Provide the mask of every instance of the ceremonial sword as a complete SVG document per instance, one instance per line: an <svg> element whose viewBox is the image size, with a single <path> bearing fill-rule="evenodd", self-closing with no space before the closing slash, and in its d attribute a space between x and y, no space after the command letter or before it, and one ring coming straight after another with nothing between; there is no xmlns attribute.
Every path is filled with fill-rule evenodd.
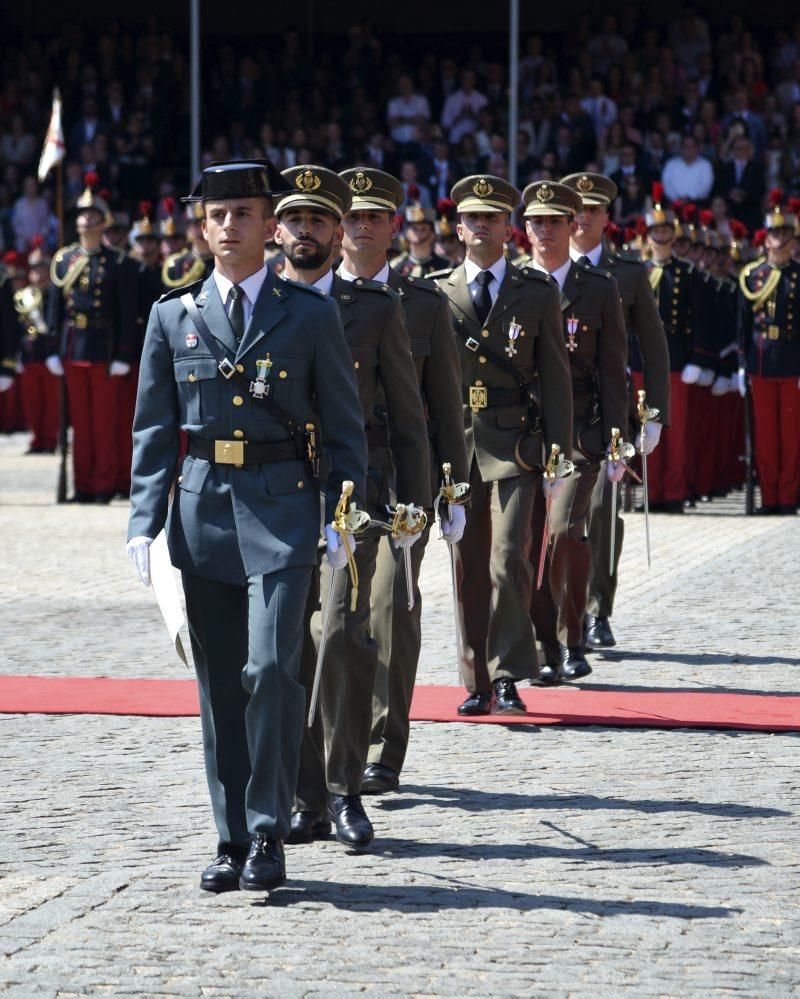
<svg viewBox="0 0 800 999"><path fill-rule="evenodd" d="M622 462L625 472L629 473L637 482L642 483L639 477L625 462L636 454L634 446L621 440L619 428L611 428L611 439L607 461ZM610 537L610 576L615 574L615 547L617 508L618 482L614 481L612 485Z"/></svg>
<svg viewBox="0 0 800 999"><path fill-rule="evenodd" d="M452 480L452 464L445 462L442 466L443 481L436 502L436 508L437 514L441 503L446 507L445 518L452 523L452 505L462 505L468 500L470 493L470 486L466 483L455 484ZM460 615L457 582L456 551L456 545L448 542L450 562L455 634L457 657L457 670L459 679L463 684L463 676L462 665L464 656L463 641L460 625ZM440 525L440 538L444 538Z"/></svg>
<svg viewBox="0 0 800 999"><path fill-rule="evenodd" d="M638 400L637 411L641 425L640 449L642 464L642 475L644 502L646 548L648 571L651 567L651 551L649 521L649 498L647 464L647 455L645 451L646 429L647 422L654 420L659 416L659 410L647 408L645 401L646 395L645 390L638 390Z"/></svg>
<svg viewBox="0 0 800 999"><path fill-rule="evenodd" d="M371 525L367 512L357 510L350 501L354 488L354 482L345 479L342 483L342 491L336 507L331 526L338 533L345 551L351 580L351 612L356 610L358 591L358 572L353 550L351 551L346 535L350 534L355 535L361 533ZM315 717L320 685L322 668L333 605L333 596L335 581L340 569L335 569L331 571L323 605L324 609L321 633L310 700L307 725L311 729Z"/></svg>
<svg viewBox="0 0 800 999"><path fill-rule="evenodd" d="M545 481L552 484L558 478L565 478L572 474L574 467L573 463L563 458L561 454L559 445L554 443L551 448L551 453L543 472L543 490ZM546 511L541 544L536 586L537 590L541 588L543 579L546 556L550 538L550 522L552 502L552 490L548 490L546 494Z"/></svg>

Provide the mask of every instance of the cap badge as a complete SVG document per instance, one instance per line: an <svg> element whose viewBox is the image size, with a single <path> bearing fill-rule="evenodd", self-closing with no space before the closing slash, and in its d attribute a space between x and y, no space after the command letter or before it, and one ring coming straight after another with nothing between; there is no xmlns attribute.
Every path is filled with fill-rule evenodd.
<svg viewBox="0 0 800 999"><path fill-rule="evenodd" d="M545 183L537 190L536 195L537 199L542 203L549 203L555 196L555 194L550 186Z"/></svg>
<svg viewBox="0 0 800 999"><path fill-rule="evenodd" d="M589 192L593 190L595 185L589 177L584 174L578 181L576 186L579 191L583 193Z"/></svg>
<svg viewBox="0 0 800 999"><path fill-rule="evenodd" d="M478 197L483 198L487 197L493 193L494 189L492 185L485 178L481 177L473 186L473 191Z"/></svg>
<svg viewBox="0 0 800 999"><path fill-rule="evenodd" d="M349 182L350 189L357 193L362 194L370 190L373 186L373 182L362 171L358 171Z"/></svg>
<svg viewBox="0 0 800 999"><path fill-rule="evenodd" d="M407 220L412 223L416 223L425 221L425 213L423 208L419 205L413 205L408 208L406 214Z"/></svg>
<svg viewBox="0 0 800 999"><path fill-rule="evenodd" d="M310 193L317 190L321 184L320 178L311 170L307 169L298 174L295 178L295 184L298 189L306 193Z"/></svg>

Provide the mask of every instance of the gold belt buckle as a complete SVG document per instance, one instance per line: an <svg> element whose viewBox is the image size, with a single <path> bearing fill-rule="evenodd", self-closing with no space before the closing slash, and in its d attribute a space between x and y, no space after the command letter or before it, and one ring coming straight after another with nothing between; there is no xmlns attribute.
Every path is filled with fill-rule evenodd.
<svg viewBox="0 0 800 999"><path fill-rule="evenodd" d="M487 388L480 386L469 386L469 406L473 412L477 412L488 407L488 399Z"/></svg>
<svg viewBox="0 0 800 999"><path fill-rule="evenodd" d="M83 330L88 327L88 317L84 314L80 313L76 313L73 322L76 328Z"/></svg>
<svg viewBox="0 0 800 999"><path fill-rule="evenodd" d="M770 340L778 340L780 336L780 330L779 326L770 324L768 327L768 336Z"/></svg>
<svg viewBox="0 0 800 999"><path fill-rule="evenodd" d="M236 467L242 467L244 463L244 441L214 440L214 459L215 463L234 465Z"/></svg>

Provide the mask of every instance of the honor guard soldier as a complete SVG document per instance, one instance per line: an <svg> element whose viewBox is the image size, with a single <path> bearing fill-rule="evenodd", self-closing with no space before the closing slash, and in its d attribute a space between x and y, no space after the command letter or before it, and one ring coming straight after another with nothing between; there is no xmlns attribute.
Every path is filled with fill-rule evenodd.
<svg viewBox="0 0 800 999"><path fill-rule="evenodd" d="M453 336L447 299L431 280L402 275L387 264L387 253L398 227L395 213L404 196L402 182L383 171L361 166L339 174L351 186L352 204L343 219L343 260L336 274L351 284L360 278L386 284L401 298L419 389L428 419L432 484L435 493L440 489L443 463L450 463L453 480L462 483L468 478L459 357ZM403 556L386 535L380 542L375 574L372 584L371 633L378 646L378 668L374 694L371 744L362 789L366 793L380 793L397 788L408 744L410 708L421 645L421 599L418 587L418 576L429 534L428 528L412 550L414 605L410 612ZM371 438L380 452L382 470L390 484L393 503L397 500L396 481L389 448L385 401L381 398L371 421ZM453 522L442 522L442 533L449 544L460 541L465 515L462 506L452 505Z"/></svg>
<svg viewBox="0 0 800 999"><path fill-rule="evenodd" d="M183 252L186 248L186 242L182 223L180 218L176 213L176 207L174 198L166 196L161 203L166 214L164 218L159 221L158 232L160 239L160 250L161 258L165 260L174 255Z"/></svg>
<svg viewBox="0 0 800 999"><path fill-rule="evenodd" d="M200 280L205 280L211 273L214 268L214 259L203 233L203 209L201 203L195 202L186 206L187 236L189 247L166 257L162 265L161 274L162 284L166 290L182 287Z"/></svg>
<svg viewBox="0 0 800 999"><path fill-rule="evenodd" d="M454 268L462 264L465 257L465 248L463 243L459 240L457 230L457 211L455 203L449 198L442 198L437 203L437 217L435 223L436 240L434 245L436 254L447 259L447 267Z"/></svg>
<svg viewBox="0 0 800 999"><path fill-rule="evenodd" d="M48 326L46 319L46 301L50 280L49 272L51 260L43 248L43 239L36 236L33 248L28 258L28 284L13 295L20 332L20 363L23 405L27 424L32 435L27 454L54 453L57 444L60 416L60 380L50 369L54 361L58 362L58 346L56 337Z"/></svg>
<svg viewBox="0 0 800 999"><path fill-rule="evenodd" d="M663 188L657 182L653 187L653 205L645 218L649 256L646 265L667 338L670 361L670 420L660 437L659 446L648 461L650 510L682 514L688 486L687 477L688 385L699 377L701 368L692 362L695 357L695 331L708 321L707 299L703 280L691 263L674 256L673 249L676 237L673 213L662 204ZM645 387L641 361L633 350L631 360L635 390Z"/></svg>
<svg viewBox="0 0 800 999"><path fill-rule="evenodd" d="M108 213L102 239L103 244L110 249L119 249L125 252L128 245L128 234L130 223L130 218L127 212L112 210Z"/></svg>
<svg viewBox="0 0 800 999"><path fill-rule="evenodd" d="M391 260L391 265L403 276L424 277L429 274L450 266L450 260L435 251L436 234L434 222L436 216L433 209L424 207L418 202L410 200L402 213L405 224L404 235L409 248Z"/></svg>
<svg viewBox="0 0 800 999"><path fill-rule="evenodd" d="M131 371L137 340L137 282L135 266L122 251L107 248L101 241L109 206L92 191L97 178L87 174L87 187L76 203L77 243L61 248L54 256L51 267L51 285L47 306L49 328L59 336L73 432L74 502L109 503L117 487L117 422L122 378Z"/></svg>
<svg viewBox="0 0 800 999"><path fill-rule="evenodd" d="M592 492L612 440L612 428L627 427L628 397L626 378L627 338L618 286L611 274L588 263L576 263L570 256L570 240L577 227L576 218L582 207L581 195L564 185L541 180L527 186L523 193L526 230L532 246L531 269L547 273L559 289L565 347L569 357L573 411L572 454L575 472L552 488L546 514L544 498L539 496L534 534L533 565L543 564L542 589L534 591L531 612L547 663L540 673L541 681L552 684L584 677L592 671L585 657L584 630L591 556L588 540L588 518ZM620 482L625 466L609 457L604 472L610 480Z"/></svg>
<svg viewBox="0 0 800 999"><path fill-rule="evenodd" d="M610 205L618 193L616 184L609 177L594 173L577 173L563 178L561 182L581 197L581 208L576 217L577 226L570 240L570 257L579 265L589 264L613 275L618 285L629 342L635 340L642 363L647 406L659 410L658 420L647 423L644 450L649 455L657 446L662 426L669 423L669 354L663 325L645 267L639 262L622 256L603 243L603 235L609 223ZM592 495L589 514L589 534L591 550L591 565L586 622L586 640L589 647L610 647L616 644L609 622L612 615L618 579L618 569L624 534L624 522L619 501L615 513L615 563L612 572L609 561L612 489L608 476L600 471ZM632 442L634 427L623 431ZM641 448L641 432L634 443ZM629 404L635 409L632 397Z"/></svg>
<svg viewBox="0 0 800 999"><path fill-rule="evenodd" d="M432 500L426 425L409 338L403 319L402 299L385 283L359 278L349 282L331 269L343 237L341 218L351 203L353 192L345 179L324 168L305 163L282 172L292 191L279 200L276 239L286 255L286 278L316 286L338 304L361 403L362 419L370 445L366 509L372 519L386 523L391 493L381 457L387 438L385 427L373 428L375 408L381 393L388 426L388 446L396 476L396 497L401 504L430 508ZM345 573L338 573L331 584L332 564L324 560L321 568L322 606L312 625L313 640L304 654L304 670L308 680L323 637L319 622L327 616L329 621L320 684L320 711L313 727L305 732L291 842L301 842L329 834L332 819L338 840L356 851L369 847L375 833L360 800L362 780L369 752L373 696L378 665L378 647L370 631L371 582L375 574L381 531L375 526L360 537L355 553L358 587L355 599ZM393 542L406 547L419 540L419 533ZM383 199L389 211L388 191Z"/></svg>
<svg viewBox="0 0 800 999"><path fill-rule="evenodd" d="M9 251L15 255L8 263L5 258L0 265L0 432L11 432L17 429L16 423L17 395L18 388L16 384L20 335L20 328L15 309L14 296L15 292L13 271L16 266L16 251Z"/></svg>
<svg viewBox="0 0 800 999"><path fill-rule="evenodd" d="M738 334L752 393L754 428L754 450L762 503L757 513L795 515L800 491L800 281L800 263L791 257L797 218L783 205L782 192L770 192L772 206L764 221L766 255L745 266L739 276Z"/></svg>
<svg viewBox="0 0 800 999"><path fill-rule="evenodd" d="M522 272L504 258L503 247L511 238L511 215L520 202L520 192L505 180L487 174L459 180L450 193L459 211L458 233L467 250L464 264L437 279L449 299L455 338L461 354L463 399L472 504L456 562L459 591L460 632L463 637L462 673L469 695L458 710L463 715L508 714L525 713L515 682L537 677L536 638L530 612L533 572L530 560L531 526L535 495L540 485L544 443L549 453L556 444L566 459L570 456L572 419L571 386L567 354L563 339L557 286L548 276L530 268Z"/></svg>
<svg viewBox="0 0 800 999"><path fill-rule="evenodd" d="M288 835L304 718L305 692L298 678L306 602L316 560L320 525L319 496L313 476L318 440L329 468L325 498L326 520L332 521L344 480L355 484L353 499L362 504L366 466L366 442L352 367L335 306L312 289L278 281L263 264L263 243L274 227L272 199L286 187L269 161L211 164L191 196L205 205L204 233L216 260L211 277L164 295L151 311L142 359L134 432L134 455L128 549L144 584L150 582L149 545L166 524L171 563L181 570L193 656L198 679L206 772L218 834L218 856L202 875L201 888L213 892L272 889L285 881L284 841ZM188 449L167 514L178 462L180 430L188 433ZM314 409L322 422L312 433Z"/></svg>

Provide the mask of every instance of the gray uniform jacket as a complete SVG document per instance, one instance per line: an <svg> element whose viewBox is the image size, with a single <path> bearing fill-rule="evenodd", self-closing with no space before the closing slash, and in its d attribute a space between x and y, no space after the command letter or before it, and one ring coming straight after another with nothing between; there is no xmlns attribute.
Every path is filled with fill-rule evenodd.
<svg viewBox="0 0 800 999"><path fill-rule="evenodd" d="M235 379L225 380L179 299L188 291L221 347L248 379L256 378L256 360L269 359L273 399L303 425L317 413L321 424L321 444L330 470L325 498L327 523L331 520L344 478L355 482L355 499L362 508L368 455L362 413L352 365L335 304L314 289L278 279L268 271L241 342L238 346L213 277L167 294L152 307L141 362L135 420L129 536L156 536L168 520L168 542L173 565L190 574L239 585L249 577L315 563L319 529L319 495L303 461L297 459L238 468L189 456L184 461L168 518L168 506L179 454L179 430L207 440L285 441L290 436L282 424Z"/></svg>

